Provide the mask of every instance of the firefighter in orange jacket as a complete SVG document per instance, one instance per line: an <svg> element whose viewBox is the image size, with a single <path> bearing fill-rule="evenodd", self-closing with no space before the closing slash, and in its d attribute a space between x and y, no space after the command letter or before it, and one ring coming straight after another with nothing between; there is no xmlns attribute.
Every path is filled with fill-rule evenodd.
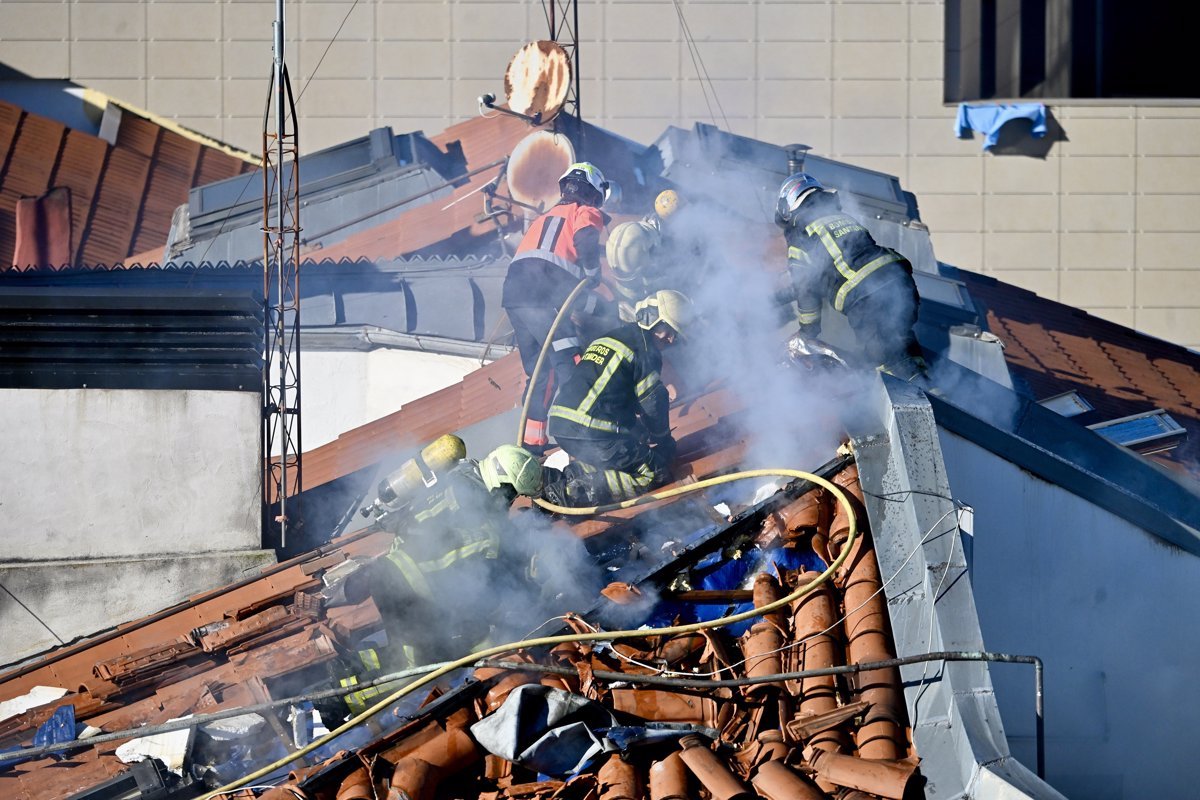
<svg viewBox="0 0 1200 800"><path fill-rule="evenodd" d="M531 224L509 266L503 287L502 302L514 329L515 339L527 377L531 374L557 314L569 294L582 279L598 280L600 268L600 235L609 218L601 211L608 184L600 170L590 163L580 162L571 165L559 180L561 201ZM547 362L537 380L526 388L532 395L523 447L540 454L548 446L547 413L558 381L562 380L581 354L580 336L571 318L566 318L561 323L547 353ZM575 307L585 313L595 313L601 298L590 292L584 300L577 301Z"/></svg>

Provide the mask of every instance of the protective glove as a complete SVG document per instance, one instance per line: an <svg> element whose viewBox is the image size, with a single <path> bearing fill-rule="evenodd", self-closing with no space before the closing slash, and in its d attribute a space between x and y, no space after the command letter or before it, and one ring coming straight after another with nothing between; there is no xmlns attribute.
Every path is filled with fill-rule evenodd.
<svg viewBox="0 0 1200 800"><path fill-rule="evenodd" d="M677 449L677 445L673 437L668 433L662 436L653 438L652 443L656 456L664 463L669 465L674 461Z"/></svg>

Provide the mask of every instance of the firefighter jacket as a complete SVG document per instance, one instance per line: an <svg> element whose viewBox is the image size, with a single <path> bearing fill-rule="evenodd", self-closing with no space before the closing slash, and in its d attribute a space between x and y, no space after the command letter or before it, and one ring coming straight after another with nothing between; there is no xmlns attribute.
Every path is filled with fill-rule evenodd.
<svg viewBox="0 0 1200 800"><path fill-rule="evenodd" d="M509 527L507 498L500 494L490 492L483 483L476 460L464 459L443 474L424 497L414 499L408 510L410 517L395 540L387 557L400 571L409 594L425 600L435 599L448 590L453 591L455 576L466 561L473 559L498 559Z"/></svg>
<svg viewBox="0 0 1200 800"><path fill-rule="evenodd" d="M822 301L827 301L840 313L874 292L891 288L903 288L908 291L911 284L911 265L898 253L877 244L867 229L854 218L842 212L834 196L813 198L801 209L795 221L785 232L788 246L788 267L801 330L819 331Z"/></svg>
<svg viewBox="0 0 1200 800"><path fill-rule="evenodd" d="M528 307L560 307L575 286L585 278L595 279L599 277L600 234L608 218L600 209L580 204L561 202L536 220L525 234L510 264L503 287L502 304L505 308Z"/></svg>
<svg viewBox="0 0 1200 800"><path fill-rule="evenodd" d="M648 332L628 322L592 342L559 391L549 411L551 433L556 436L589 439L618 435L644 436L656 442L669 439L669 400L667 390L660 378L662 359Z"/></svg>

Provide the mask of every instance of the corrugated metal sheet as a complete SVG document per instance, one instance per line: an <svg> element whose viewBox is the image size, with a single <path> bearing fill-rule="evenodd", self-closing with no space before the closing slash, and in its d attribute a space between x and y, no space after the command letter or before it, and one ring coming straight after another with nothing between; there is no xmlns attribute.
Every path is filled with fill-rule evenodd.
<svg viewBox="0 0 1200 800"><path fill-rule="evenodd" d="M254 169L252 164L162 127L127 110L122 110L115 145L0 101L0 266L13 264L16 201L24 197L39 197L54 188L65 187L71 191L72 231L71 243L72 263L118 264L136 253L161 252L175 207L186 201L188 188ZM16 267L61 265L20 265Z"/></svg>

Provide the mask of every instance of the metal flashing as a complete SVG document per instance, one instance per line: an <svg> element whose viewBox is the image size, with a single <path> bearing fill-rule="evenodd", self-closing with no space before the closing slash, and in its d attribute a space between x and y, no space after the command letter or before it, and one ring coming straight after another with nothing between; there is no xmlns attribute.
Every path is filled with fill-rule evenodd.
<svg viewBox="0 0 1200 800"><path fill-rule="evenodd" d="M1193 554L1200 555L1200 498L1192 487L1133 453L1020 395L951 362L940 365L939 390L929 396L938 424L1044 479L1086 499L1162 539Z"/></svg>
<svg viewBox="0 0 1200 800"><path fill-rule="evenodd" d="M984 650L971 584L963 578L968 568L954 503L939 446L934 412L922 391L884 375L877 386L879 415L884 434L863 430L853 440L866 505L876 537L879 567L889 578L888 611L898 656L941 650ZM924 794L931 799L970 796L982 780L989 781L997 796L1052 798L1063 797L1010 755L986 663L946 662L939 670L917 664L901 667L915 747L922 760L922 773L929 778Z"/></svg>

